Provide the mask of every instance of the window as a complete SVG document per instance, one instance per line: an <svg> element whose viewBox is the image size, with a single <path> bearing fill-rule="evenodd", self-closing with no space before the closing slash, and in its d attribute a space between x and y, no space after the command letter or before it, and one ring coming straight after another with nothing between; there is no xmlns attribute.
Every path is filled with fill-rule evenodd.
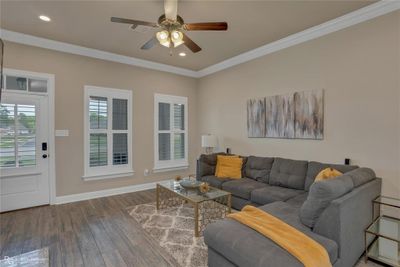
<svg viewBox="0 0 400 267"><path fill-rule="evenodd" d="M16 91L20 91L20 92L24 91L26 92L27 91L33 93L47 93L47 80L39 79L33 77L19 76L8 75L4 75L4 86L5 90Z"/></svg>
<svg viewBox="0 0 400 267"><path fill-rule="evenodd" d="M15 168L32 166L36 166L36 109L35 105L17 104L10 104L4 103L0 105L0 168Z"/></svg>
<svg viewBox="0 0 400 267"><path fill-rule="evenodd" d="M132 165L132 147L131 143L132 137L131 120L132 108L131 104L132 98L131 91L115 89L86 86L85 89L85 174L84 178L88 180L93 179L113 178L115 177L128 176L133 174Z"/></svg>
<svg viewBox="0 0 400 267"><path fill-rule="evenodd" d="M155 147L155 162L154 171L166 171L175 169L188 168L188 149L187 116L188 112L187 108L187 98L185 97L155 94L155 135L154 139Z"/></svg>

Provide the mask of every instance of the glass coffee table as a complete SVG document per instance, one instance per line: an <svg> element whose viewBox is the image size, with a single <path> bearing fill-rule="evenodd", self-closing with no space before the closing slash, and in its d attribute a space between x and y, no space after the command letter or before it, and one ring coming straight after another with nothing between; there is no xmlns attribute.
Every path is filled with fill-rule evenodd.
<svg viewBox="0 0 400 267"><path fill-rule="evenodd" d="M365 231L365 261L371 258L391 266L400 266L400 219L384 215L381 215L370 224ZM389 206L395 208L400 208L400 199L393 198L389 197L379 196L372 202L375 204ZM368 249L367 236L373 236L373 242Z"/></svg>
<svg viewBox="0 0 400 267"><path fill-rule="evenodd" d="M166 184L157 184L156 189L156 202L157 210L164 208L176 206L180 205L184 203L188 203L192 205L194 209L194 233L196 237L199 237L206 225L218 219L224 218L228 214L231 212L231 193L212 187L211 186L209 191L205 193L200 193L199 189L185 189L177 181L172 181Z"/></svg>

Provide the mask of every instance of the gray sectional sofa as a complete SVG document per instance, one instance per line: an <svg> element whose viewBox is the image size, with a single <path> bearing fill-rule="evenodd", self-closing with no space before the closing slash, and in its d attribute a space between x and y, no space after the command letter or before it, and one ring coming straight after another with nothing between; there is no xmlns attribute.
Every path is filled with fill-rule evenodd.
<svg viewBox="0 0 400 267"><path fill-rule="evenodd" d="M301 231L325 247L329 255L332 265L336 267L347 267L354 266L364 250L364 230L368 224L372 222L372 200L381 193L381 181L371 169L354 166L265 157L243 157L244 161L241 179L218 178L214 176L217 159L217 154L210 155L201 155L197 163L197 179L208 183L212 186L228 191L232 193L232 208L239 210L247 204L257 206ZM209 267L240 266L249 266L280 267L303 266L297 259L270 240L252 229L232 219L227 218L208 225L204 232L204 240L208 247L208 263ZM331 167L341 171L343 175L334 179L314 183L314 179L319 172L327 167Z"/></svg>

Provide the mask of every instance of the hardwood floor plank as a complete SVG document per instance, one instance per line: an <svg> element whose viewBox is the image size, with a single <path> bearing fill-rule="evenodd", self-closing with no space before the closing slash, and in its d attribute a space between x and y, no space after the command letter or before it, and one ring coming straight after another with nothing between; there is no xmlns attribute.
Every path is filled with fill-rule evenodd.
<svg viewBox="0 0 400 267"><path fill-rule="evenodd" d="M83 260L85 266L96 266L100 267L105 266L103 259L95 241L90 230L88 223L84 217L81 210L79 206L83 204L77 203L70 213L72 224L79 246Z"/></svg>

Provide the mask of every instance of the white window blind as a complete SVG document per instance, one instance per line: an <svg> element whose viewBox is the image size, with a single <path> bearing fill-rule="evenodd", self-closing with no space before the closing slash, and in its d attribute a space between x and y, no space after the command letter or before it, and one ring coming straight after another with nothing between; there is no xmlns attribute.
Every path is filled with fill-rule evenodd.
<svg viewBox="0 0 400 267"><path fill-rule="evenodd" d="M155 135L154 139L155 145L155 163L154 170L165 170L186 167L188 166L188 153L187 138L188 134L187 127L187 116L188 112L187 108L187 98L185 97L167 95L155 94Z"/></svg>
<svg viewBox="0 0 400 267"><path fill-rule="evenodd" d="M127 176L133 174L132 165L132 147L131 143L132 137L131 120L132 106L132 98L131 91L99 87L85 86L85 93L85 173L84 178L87 179L111 178L115 176L119 177L125 174Z"/></svg>

